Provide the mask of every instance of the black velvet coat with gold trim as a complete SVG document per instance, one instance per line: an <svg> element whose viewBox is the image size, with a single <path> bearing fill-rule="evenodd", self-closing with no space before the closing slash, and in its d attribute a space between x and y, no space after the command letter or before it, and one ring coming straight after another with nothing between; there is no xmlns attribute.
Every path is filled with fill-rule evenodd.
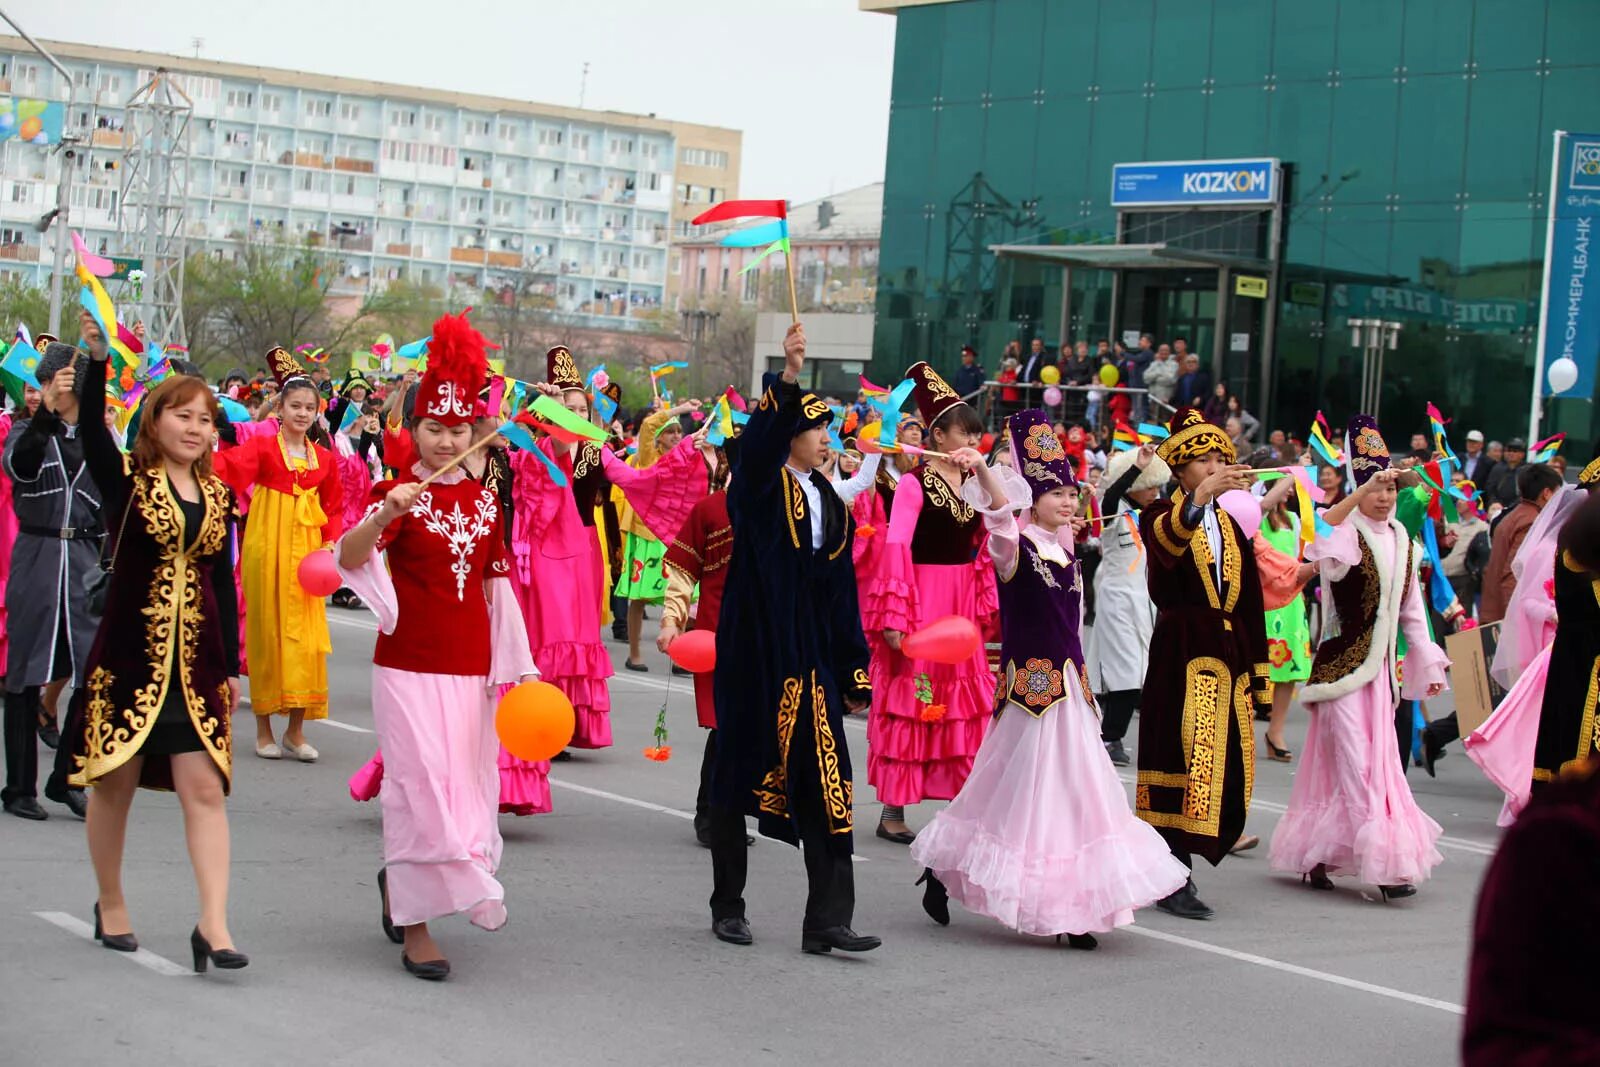
<svg viewBox="0 0 1600 1067"><path fill-rule="evenodd" d="M843 724L843 697L867 698L869 650L862 632L851 547L854 525L842 501L819 474L810 475L820 491L824 534L822 549L813 550L810 509L799 478L784 465L796 430L806 417L799 388L768 374L763 395L743 431L728 500L734 539L717 632L717 661L713 679L718 733L713 802L756 815L761 834L796 845L799 837L793 817L796 793L821 797L831 844L842 853L851 851L853 792L851 764Z"/></svg>
<svg viewBox="0 0 1600 1067"><path fill-rule="evenodd" d="M226 484L216 476L200 480L205 515L198 531L188 537L180 505L163 470L147 470L126 475L124 497L130 510L117 550L102 623L90 653L86 686L75 696L73 716L84 728L70 732L74 761L73 785L89 785L137 755L157 720L172 688L179 687L191 722L228 788L231 782L230 677L238 674L237 613L233 604L221 605L219 597L233 598L233 496ZM141 787L172 789L169 760L153 757L143 761ZM114 534L123 520L119 509L107 526Z"/></svg>
<svg viewBox="0 0 1600 1067"><path fill-rule="evenodd" d="M1551 651L1535 749L1533 777L1536 792L1564 772L1597 756L1597 706L1600 702L1600 578L1580 568L1566 551L1560 551L1555 561L1553 582L1558 623Z"/></svg>
<svg viewBox="0 0 1600 1067"><path fill-rule="evenodd" d="M1140 707L1136 813L1159 830L1170 845L1218 864L1242 834L1253 785L1254 753L1252 724L1255 707L1271 702L1262 593L1251 543L1237 523L1218 508L1222 547L1222 581L1217 581L1209 540L1202 529L1185 525L1182 515L1183 496L1179 494L1143 509L1139 529L1148 553L1147 586L1157 611Z"/></svg>

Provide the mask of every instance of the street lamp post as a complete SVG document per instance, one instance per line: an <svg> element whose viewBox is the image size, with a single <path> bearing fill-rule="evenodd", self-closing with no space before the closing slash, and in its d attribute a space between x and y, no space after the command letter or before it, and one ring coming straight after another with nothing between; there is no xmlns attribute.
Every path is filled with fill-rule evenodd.
<svg viewBox="0 0 1600 1067"><path fill-rule="evenodd" d="M69 228L70 192L72 173L77 154L73 138L67 132L75 107L75 84L70 72L46 49L4 11L0 9L0 16L41 56L65 79L68 89L61 142L59 146L60 158L56 209L41 220L40 233L46 232L52 223L56 229L50 299L49 327L51 334L60 335L64 279Z"/></svg>
<svg viewBox="0 0 1600 1067"><path fill-rule="evenodd" d="M1377 419L1381 402L1384 354L1397 349L1398 339L1402 326L1401 322L1372 318L1352 318L1347 321L1351 331L1351 346L1362 350L1363 358L1360 411Z"/></svg>

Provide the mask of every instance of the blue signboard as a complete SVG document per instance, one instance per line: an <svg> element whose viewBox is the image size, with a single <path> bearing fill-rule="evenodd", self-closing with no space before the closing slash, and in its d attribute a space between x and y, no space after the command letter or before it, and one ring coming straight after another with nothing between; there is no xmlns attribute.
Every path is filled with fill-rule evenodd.
<svg viewBox="0 0 1600 1067"><path fill-rule="evenodd" d="M1541 313L1539 395L1589 399L1594 395L1597 356L1600 352L1600 286L1588 286L1587 275L1592 240L1600 235L1600 135L1556 132Z"/></svg>
<svg viewBox="0 0 1600 1067"><path fill-rule="evenodd" d="M1279 160L1271 158L1225 160L1127 163L1114 165L1111 203L1115 207L1194 206L1219 205L1273 205L1279 198Z"/></svg>

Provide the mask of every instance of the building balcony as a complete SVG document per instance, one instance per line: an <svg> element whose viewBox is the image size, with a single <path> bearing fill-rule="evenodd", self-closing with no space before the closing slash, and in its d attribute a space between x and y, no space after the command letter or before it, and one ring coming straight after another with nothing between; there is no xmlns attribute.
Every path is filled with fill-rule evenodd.
<svg viewBox="0 0 1600 1067"><path fill-rule="evenodd" d="M374 245L374 239L370 234L340 237L336 235L330 237L331 245L336 251L354 253L369 253L373 251Z"/></svg>
<svg viewBox="0 0 1600 1067"><path fill-rule="evenodd" d="M120 129L98 128L91 132L90 142L93 147L124 148L129 145L130 139L126 130Z"/></svg>
<svg viewBox="0 0 1600 1067"><path fill-rule="evenodd" d="M293 164L298 167L317 169L329 169L329 163L326 157L318 153L302 152L293 152Z"/></svg>
<svg viewBox="0 0 1600 1067"><path fill-rule="evenodd" d="M6 244L0 246L0 260L23 262L39 262L41 258L42 246L26 244Z"/></svg>
<svg viewBox="0 0 1600 1067"><path fill-rule="evenodd" d="M521 252L507 251L489 251L487 255L487 264L494 267L511 268L520 268L523 264L523 258Z"/></svg>
<svg viewBox="0 0 1600 1067"><path fill-rule="evenodd" d="M487 260L487 254L486 249L465 247L451 247L449 259L456 263L484 264Z"/></svg>
<svg viewBox="0 0 1600 1067"><path fill-rule="evenodd" d="M422 255L422 250L420 246L403 243L388 243L383 247L386 255L408 258L418 257Z"/></svg>
<svg viewBox="0 0 1600 1067"><path fill-rule="evenodd" d="M375 163L369 160L347 157L334 157L333 164L333 169L357 173L372 174L375 170Z"/></svg>

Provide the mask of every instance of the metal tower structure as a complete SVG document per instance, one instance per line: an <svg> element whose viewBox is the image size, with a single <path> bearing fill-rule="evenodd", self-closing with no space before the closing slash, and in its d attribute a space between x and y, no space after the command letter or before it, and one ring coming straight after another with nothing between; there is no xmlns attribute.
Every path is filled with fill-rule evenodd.
<svg viewBox="0 0 1600 1067"><path fill-rule="evenodd" d="M946 242L942 290L943 300L933 349L919 358L933 358L933 351L952 359L953 345L978 341L980 323L996 317L998 261L989 246L1006 242L1021 229L1038 226L1037 201L1029 200L1017 206L993 187L981 171L953 197L946 212ZM958 326L945 325L958 318Z"/></svg>
<svg viewBox="0 0 1600 1067"><path fill-rule="evenodd" d="M130 303L144 320L149 342L187 345L182 308L186 247L186 210L190 172L190 127L194 103L164 67L132 95L125 109L125 134L121 192L117 216L119 253L142 260L143 283L134 286Z"/></svg>

